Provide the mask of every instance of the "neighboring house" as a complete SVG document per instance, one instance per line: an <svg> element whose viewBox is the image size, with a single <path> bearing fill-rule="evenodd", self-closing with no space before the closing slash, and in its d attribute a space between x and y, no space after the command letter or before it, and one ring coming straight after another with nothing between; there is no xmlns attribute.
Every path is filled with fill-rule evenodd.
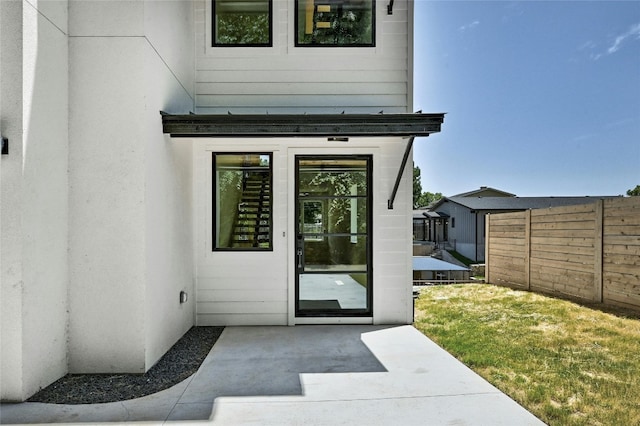
<svg viewBox="0 0 640 426"><path fill-rule="evenodd" d="M474 261L483 261L485 253L485 215L492 213L500 213L572 205L586 204L594 202L599 199L613 197L532 197L500 196L483 197L459 195L443 198L429 207L425 214L427 218L435 214L446 219L443 232L448 247L455 250L466 257ZM436 220L432 220L432 228L437 229L439 225Z"/></svg>
<svg viewBox="0 0 640 426"><path fill-rule="evenodd" d="M21 401L67 373L144 373L193 325L284 325L330 323L412 323L411 204L411 161L413 140L440 131L444 114L413 113L413 2L404 0L286 1L177 0L103 1L65 0L35 1L0 1L1 72L0 131L8 141L8 155L2 155L1 204L1 400Z"/></svg>
<svg viewBox="0 0 640 426"><path fill-rule="evenodd" d="M413 234L414 242L424 241L433 242L437 244L448 241L449 217L446 213L438 212L434 211L427 206L413 211ZM455 195L454 197L514 197L516 195L500 190L482 185L479 189Z"/></svg>

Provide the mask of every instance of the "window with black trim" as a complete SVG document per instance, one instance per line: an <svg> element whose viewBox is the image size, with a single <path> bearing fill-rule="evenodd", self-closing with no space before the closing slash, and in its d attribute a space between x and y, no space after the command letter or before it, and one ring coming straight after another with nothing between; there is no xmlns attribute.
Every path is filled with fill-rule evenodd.
<svg viewBox="0 0 640 426"><path fill-rule="evenodd" d="M340 46L363 47L375 47L375 0L295 0L296 13L295 29L296 35L295 46L315 46L336 47Z"/></svg>
<svg viewBox="0 0 640 426"><path fill-rule="evenodd" d="M268 153L213 153L213 250L272 250L272 155Z"/></svg>
<svg viewBox="0 0 640 426"><path fill-rule="evenodd" d="M454 217L452 218L451 219L451 228L455 228L455 217Z"/></svg>
<svg viewBox="0 0 640 426"><path fill-rule="evenodd" d="M212 29L213 33L212 46L244 46L267 47L272 46L272 0L212 0Z"/></svg>

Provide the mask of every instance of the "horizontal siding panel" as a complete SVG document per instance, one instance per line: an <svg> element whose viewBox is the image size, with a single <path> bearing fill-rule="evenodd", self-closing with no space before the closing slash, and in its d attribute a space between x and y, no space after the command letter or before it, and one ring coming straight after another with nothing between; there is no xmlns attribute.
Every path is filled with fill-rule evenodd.
<svg viewBox="0 0 640 426"><path fill-rule="evenodd" d="M587 256L589 261L592 262L595 254L595 249L592 243L592 247L578 247L566 245L537 244L536 244L531 244L531 253L549 253L566 254L569 256Z"/></svg>
<svg viewBox="0 0 640 426"><path fill-rule="evenodd" d="M287 312L287 303L283 302L255 302L251 301L247 302L232 302L228 301L224 302L203 302L197 301L197 314L282 314Z"/></svg>
<svg viewBox="0 0 640 426"><path fill-rule="evenodd" d="M629 309L635 310L637 311L640 304L640 298L636 295L632 295L612 293L607 293L604 300L607 304Z"/></svg>
<svg viewBox="0 0 640 426"><path fill-rule="evenodd" d="M407 72L403 70L399 71L391 71L379 70L363 72L339 70L341 71L335 71L329 70L321 72L315 72L303 73L291 70L266 73L262 71L252 70L247 70L243 71L196 71L196 82L242 83L249 82L278 83L299 82L316 83L372 82L382 83L397 82L407 83Z"/></svg>
<svg viewBox="0 0 640 426"><path fill-rule="evenodd" d="M608 199L604 200L604 207L608 214L614 215L619 209L624 211L629 210L635 211L640 210L640 197L620 197L618 198Z"/></svg>
<svg viewBox="0 0 640 426"><path fill-rule="evenodd" d="M531 232L531 238L538 237L545 237L560 238L564 237L569 238L593 238L594 232L594 228L590 229L579 229L567 230L549 229L543 230L539 229Z"/></svg>
<svg viewBox="0 0 640 426"><path fill-rule="evenodd" d="M592 272L594 269L593 262L589 263L576 263L559 260L539 258L534 258L532 257L530 261L532 272L536 268L542 269L550 267L561 269L565 269L569 271L588 272Z"/></svg>
<svg viewBox="0 0 640 426"><path fill-rule="evenodd" d="M608 244L608 240L607 242L605 238L605 242L603 246L603 252L610 254L619 254L636 256L640 256L640 246L634 245L613 244Z"/></svg>
<svg viewBox="0 0 640 426"><path fill-rule="evenodd" d="M638 234L640 233L640 212L633 215L617 216L611 217L607 215L604 219L604 226L606 230L609 227L621 227L619 226L629 227L631 232Z"/></svg>
<svg viewBox="0 0 640 426"><path fill-rule="evenodd" d="M304 108L308 106L319 107L340 105L344 107L369 106L389 105L390 106L401 106L406 105L406 96L390 95L317 95L312 97L304 96L276 95L221 95L217 96L211 95L198 95L196 101L198 107L244 106L248 105L260 107L280 106Z"/></svg>
<svg viewBox="0 0 640 426"><path fill-rule="evenodd" d="M503 214L499 216L491 216L491 226L497 228L504 225L516 225L521 226L524 230L524 218L502 218Z"/></svg>
<svg viewBox="0 0 640 426"><path fill-rule="evenodd" d="M287 315L279 314L197 314L197 326L242 326L265 325L287 325Z"/></svg>
<svg viewBox="0 0 640 426"><path fill-rule="evenodd" d="M577 238L567 237L563 238L545 237L537 237L531 236L531 242L532 246L550 245L557 246L577 247L590 248L594 248L594 239L585 237L581 238Z"/></svg>
<svg viewBox="0 0 640 426"><path fill-rule="evenodd" d="M269 83L252 83L235 84L221 83L197 83L197 92L200 97L207 95L316 95L319 93L326 95L342 95L346 94L361 95L368 95L378 90L377 94L394 95L404 95L407 91L407 85L404 83L390 83L383 85L367 83Z"/></svg>
<svg viewBox="0 0 640 426"><path fill-rule="evenodd" d="M531 252L531 259L537 259L556 260L562 262L576 263L582 265L593 265L593 254L590 255L586 254L569 253L561 251L548 251L534 250L532 247Z"/></svg>
<svg viewBox="0 0 640 426"><path fill-rule="evenodd" d="M520 237L516 236L510 237L494 237L492 232L490 241L492 245L496 245L499 246L504 245L513 246L524 247L525 244L523 239L524 233Z"/></svg>
<svg viewBox="0 0 640 426"><path fill-rule="evenodd" d="M372 70L381 71L407 71L406 63L395 61L382 61L375 55L365 56L345 57L337 59L320 55L314 56L298 55L296 56L279 56L267 57L260 64L257 70L255 56L249 57L235 57L217 58L205 56L197 59L197 71L236 71L255 70L263 73L276 71L307 71L315 75L319 74L319 69L323 72L332 71L368 72ZM406 35L403 43L406 47ZM294 75L299 76L299 72Z"/></svg>
<svg viewBox="0 0 640 426"><path fill-rule="evenodd" d="M604 235L604 244L611 245L617 245L640 246L640 234L638 235Z"/></svg>
<svg viewBox="0 0 640 426"><path fill-rule="evenodd" d="M251 289L246 289L242 290L238 289L208 290L203 290L199 289L197 293L197 298L198 302L240 302L244 301L261 302L278 302L287 301L288 297L288 293L286 289L276 290L265 290L261 288L258 289L255 288Z"/></svg>
<svg viewBox="0 0 640 426"><path fill-rule="evenodd" d="M593 227L593 222L595 219L595 214L592 210L587 212L574 212L562 214L551 214L536 216L535 219L532 219L532 223L548 223L571 222L590 222Z"/></svg>
<svg viewBox="0 0 640 426"><path fill-rule="evenodd" d="M532 221L539 216L554 215L572 214L576 213L591 212L595 212L595 198L593 203L568 206L556 207L545 209L537 209L531 210Z"/></svg>
<svg viewBox="0 0 640 426"><path fill-rule="evenodd" d="M521 232L507 231L502 231L499 229L494 230L492 226L491 233L491 238L523 238L524 236L524 228Z"/></svg>
<svg viewBox="0 0 640 426"><path fill-rule="evenodd" d="M286 278L275 279L263 274L262 276L226 278L210 277L206 278L202 277L198 277L198 290L252 290L258 288L270 291L277 291L286 288Z"/></svg>
<svg viewBox="0 0 640 426"><path fill-rule="evenodd" d="M542 269L531 269L531 286L547 287L544 283L552 282L556 283L562 287L567 286L576 287L593 288L594 278L594 272L589 272L569 271L562 268L556 268L549 267Z"/></svg>
<svg viewBox="0 0 640 426"><path fill-rule="evenodd" d="M541 223L532 221L531 226L532 236L535 231L542 230L555 230L559 231L574 230L590 230L593 234L594 224L594 220L588 221L579 221L561 222L557 221L553 222L545 222Z"/></svg>

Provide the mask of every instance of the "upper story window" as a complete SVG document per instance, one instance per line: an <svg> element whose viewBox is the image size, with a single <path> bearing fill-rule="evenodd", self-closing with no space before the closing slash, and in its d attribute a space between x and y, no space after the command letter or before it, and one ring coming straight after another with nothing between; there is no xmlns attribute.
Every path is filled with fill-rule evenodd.
<svg viewBox="0 0 640 426"><path fill-rule="evenodd" d="M375 0L295 0L296 10L296 46L321 46L336 47L340 46L367 47L375 47Z"/></svg>
<svg viewBox="0 0 640 426"><path fill-rule="evenodd" d="M213 46L252 46L265 47L272 46L272 0L212 0L213 6Z"/></svg>

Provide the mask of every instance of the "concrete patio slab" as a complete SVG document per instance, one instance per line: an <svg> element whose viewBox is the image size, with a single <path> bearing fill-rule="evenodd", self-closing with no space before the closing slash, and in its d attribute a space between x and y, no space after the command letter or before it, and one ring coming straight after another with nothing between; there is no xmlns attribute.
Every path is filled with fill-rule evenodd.
<svg viewBox="0 0 640 426"><path fill-rule="evenodd" d="M281 425L286 424L325 425L354 424L381 425L544 425L542 422L410 326L336 325L332 326L260 327L227 327L196 374L172 388L148 397L115 403L78 406L28 403L4 404L0 407L0 422L4 424L47 423L86 423L143 422L155 424Z"/></svg>

